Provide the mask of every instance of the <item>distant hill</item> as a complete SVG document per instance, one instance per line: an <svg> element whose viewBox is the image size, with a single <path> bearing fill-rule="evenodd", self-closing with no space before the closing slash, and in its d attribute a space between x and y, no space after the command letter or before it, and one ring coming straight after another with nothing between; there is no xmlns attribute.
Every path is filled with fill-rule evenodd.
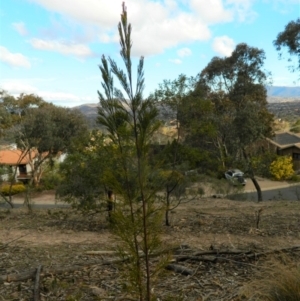
<svg viewBox="0 0 300 301"><path fill-rule="evenodd" d="M268 94L268 100L269 104L268 108L272 113L281 118L283 117L287 117L287 115L295 116L293 117L299 116L300 100L300 87L292 87L276 86L272 86L267 88ZM91 103L89 104L83 104L79 106L73 107L73 109L77 109L85 115L89 122L91 127L97 127L96 121L98 112L97 107L100 105L97 103ZM166 117L165 111L159 108L160 115L160 119L164 120L170 118L169 111ZM281 112L280 114L277 112Z"/></svg>
<svg viewBox="0 0 300 301"><path fill-rule="evenodd" d="M295 87L277 86L271 86L267 88L268 96L281 97L285 97L283 98L290 97L295 97L300 98L300 87Z"/></svg>
<svg viewBox="0 0 300 301"><path fill-rule="evenodd" d="M74 109L79 110L87 119L89 123L89 124L92 128L97 127L96 119L97 119L98 112L97 107L98 109L98 104L96 103L93 103L89 104L85 104L71 108Z"/></svg>

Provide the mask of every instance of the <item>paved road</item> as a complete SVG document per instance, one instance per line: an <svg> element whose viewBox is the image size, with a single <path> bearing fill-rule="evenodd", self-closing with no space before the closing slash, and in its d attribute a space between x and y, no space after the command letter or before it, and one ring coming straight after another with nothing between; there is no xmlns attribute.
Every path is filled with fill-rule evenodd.
<svg viewBox="0 0 300 301"><path fill-rule="evenodd" d="M283 182L274 181L263 179L258 178L258 181L262 190L263 199L264 201L269 200L283 200L300 201L300 184L298 183L292 184L287 182L281 181ZM250 200L257 201L257 193L255 188L251 180L247 178L247 183L245 187L244 192L240 194L234 196L234 199Z"/></svg>
<svg viewBox="0 0 300 301"><path fill-rule="evenodd" d="M44 209L63 208L70 207L70 205L62 202L58 202L55 198L55 194L54 192L52 193L48 193L44 194L42 193L38 196L32 197L32 207L35 209ZM24 197L16 195L14 197L13 195L13 200L14 208L19 208L24 206ZM10 206L2 200L0 200L0 208L10 208Z"/></svg>
<svg viewBox="0 0 300 301"><path fill-rule="evenodd" d="M271 200L285 200L300 201L300 184L291 184L287 182L281 182L258 178L258 181L261 187L264 201ZM69 205L65 203L60 202L56 202L54 193L50 194L43 195L36 197L32 198L33 204L33 208L40 209L63 208L69 207ZM233 199L242 200L257 201L257 193L255 188L251 180L247 178L247 183L242 193L236 194L230 197ZM13 201L15 208L19 208L23 206L24 198L16 196L14 196ZM7 204L0 200L0 208L10 208Z"/></svg>

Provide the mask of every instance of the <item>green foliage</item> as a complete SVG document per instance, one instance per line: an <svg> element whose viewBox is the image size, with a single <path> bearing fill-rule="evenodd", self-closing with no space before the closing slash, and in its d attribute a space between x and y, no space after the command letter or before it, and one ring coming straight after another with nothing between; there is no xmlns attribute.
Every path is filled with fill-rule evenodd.
<svg viewBox="0 0 300 301"><path fill-rule="evenodd" d="M272 176L270 172L270 166L273 161L277 158L277 156L274 152L270 152L264 151L266 152L260 152L255 155L251 157L251 162L254 173L263 177L269 178Z"/></svg>
<svg viewBox="0 0 300 301"><path fill-rule="evenodd" d="M298 65L297 67L293 66L290 66L291 71L294 71L299 70L300 72L300 34L299 36L300 28L300 18L299 18L295 21L291 21L286 25L284 30L278 34L276 40L273 42L276 49L279 53L280 57L282 56L282 51L281 53L282 48L287 48L290 55L290 56L294 56L295 55L298 59Z"/></svg>
<svg viewBox="0 0 300 301"><path fill-rule="evenodd" d="M89 209L94 208L101 204L104 198L103 195L105 190L104 179L105 170L113 167L110 165L111 159L111 154L104 144L104 136L96 131L94 131L76 142L71 149L63 163L60 164L59 169L59 176L61 179L56 191L56 194L65 201L70 203L75 207Z"/></svg>
<svg viewBox="0 0 300 301"><path fill-rule="evenodd" d="M43 175L40 182L39 186L37 188L40 190L52 190L57 188L60 184L62 180L62 178L59 172L59 164L57 163L53 163L51 164L47 164L43 172Z"/></svg>
<svg viewBox="0 0 300 301"><path fill-rule="evenodd" d="M165 209L165 225L170 227L169 214L170 212L177 207L182 203L185 203L195 198L199 191L195 192L188 191L188 187L192 182L191 177L196 177L196 175L191 174L191 176L184 175L180 172L175 170L160 170L156 178L157 182L159 182L162 187L162 191L164 191L164 196L161 196L161 200Z"/></svg>
<svg viewBox="0 0 300 301"><path fill-rule="evenodd" d="M10 195L14 195L19 193L27 191L26 190L26 186L25 188L24 184L18 183L16 184L11 185L9 184L3 184L0 189L0 193L6 196Z"/></svg>
<svg viewBox="0 0 300 301"><path fill-rule="evenodd" d="M277 180L286 180L290 178L291 178L294 173L293 166L293 162L292 157L288 156L278 156L276 160L271 163L270 167L270 171L273 177Z"/></svg>
<svg viewBox="0 0 300 301"><path fill-rule="evenodd" d="M13 128L20 123L23 118L25 111L30 108L35 107L40 107L47 104L42 98L34 94L25 94L23 93L16 97L9 95L5 90L0 90L0 113L1 117L0 122L0 137L5 136L10 139L12 138L9 136L10 132L9 130Z"/></svg>
<svg viewBox="0 0 300 301"><path fill-rule="evenodd" d="M60 107L56 107L48 104L41 107L37 107L26 109L24 112L24 116L19 125L19 129L16 133L15 137L18 146L21 150L29 152L33 150L37 152L34 164L31 162L33 167L32 174L32 184L36 186L39 184L43 168L43 164L48 161L49 163L53 162L58 154L67 152L71 147L73 142L76 138L81 137L87 133L87 124L81 113L73 110Z"/></svg>
<svg viewBox="0 0 300 301"><path fill-rule="evenodd" d="M214 106L213 119L216 129L216 133L209 142L210 142L211 153L216 157L224 169L233 163L240 165L245 165L248 174L255 182L255 175L251 160L253 147L259 140L272 136L272 131L273 115L268 112L267 107L267 98L266 87L269 76L263 69L265 54L263 50L242 43L237 45L231 56L224 58L215 57L200 74L199 87L204 87L208 92L208 96L211 100ZM256 186L259 200L263 199L258 182Z"/></svg>
<svg viewBox="0 0 300 301"><path fill-rule="evenodd" d="M166 167L167 169L171 167L175 168L179 171L183 172L187 170L199 168L204 168L210 164L210 160L212 160L211 156L206 152L202 151L197 148L192 147L183 143L178 143L175 139L170 143L160 148L161 151L156 155L156 160Z"/></svg>
<svg viewBox="0 0 300 301"><path fill-rule="evenodd" d="M299 183L300 181L300 175L293 174L291 178L290 179L291 181Z"/></svg>
<svg viewBox="0 0 300 301"><path fill-rule="evenodd" d="M24 147L24 145L29 148L34 148L38 150L41 155L44 152L48 152L47 156L52 157L58 153L67 150L73 138L87 131L87 126L82 114L78 112L67 108L57 107L50 105L39 108L32 108L27 110L16 137L16 139L20 148Z"/></svg>

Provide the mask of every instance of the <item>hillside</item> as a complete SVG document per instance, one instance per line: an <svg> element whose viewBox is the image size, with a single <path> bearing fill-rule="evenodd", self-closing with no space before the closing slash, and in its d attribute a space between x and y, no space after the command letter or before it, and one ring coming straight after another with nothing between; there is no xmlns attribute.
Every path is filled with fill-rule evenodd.
<svg viewBox="0 0 300 301"><path fill-rule="evenodd" d="M298 97L274 97L268 98L268 110L274 115L276 119L282 119L289 122L294 122L300 118L300 96ZM97 117L97 110L98 104L84 104L73 108L78 110L84 114L88 120L91 127L96 127L97 125L96 121ZM170 117L170 114L165 114L166 112L161 108L159 108L160 116L160 120L173 119L175 118Z"/></svg>
<svg viewBox="0 0 300 301"><path fill-rule="evenodd" d="M267 88L268 96L271 97L276 97L291 98L289 97L296 98L300 99L300 87L294 87L276 86L271 86Z"/></svg>

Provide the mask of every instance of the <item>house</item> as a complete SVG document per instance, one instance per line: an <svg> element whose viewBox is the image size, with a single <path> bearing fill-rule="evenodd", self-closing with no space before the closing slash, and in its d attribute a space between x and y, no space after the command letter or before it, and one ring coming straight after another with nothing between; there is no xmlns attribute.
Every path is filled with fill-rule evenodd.
<svg viewBox="0 0 300 301"><path fill-rule="evenodd" d="M28 152L24 152L18 149L1 149L0 152L0 166L3 166L10 167L13 175L16 170L15 177L16 181L20 181L24 182L28 181L31 177L31 171L32 171L30 163L30 158L35 158L36 156L36 152L32 151L31 151L30 155ZM5 180L4 181L9 179L9 173L2 175L2 180Z"/></svg>
<svg viewBox="0 0 300 301"><path fill-rule="evenodd" d="M272 139L268 139L269 143L274 149L278 155L287 156L291 156L293 160L294 170L300 170L300 136L296 134L294 134L290 132L282 132L280 133L276 133L274 137Z"/></svg>

